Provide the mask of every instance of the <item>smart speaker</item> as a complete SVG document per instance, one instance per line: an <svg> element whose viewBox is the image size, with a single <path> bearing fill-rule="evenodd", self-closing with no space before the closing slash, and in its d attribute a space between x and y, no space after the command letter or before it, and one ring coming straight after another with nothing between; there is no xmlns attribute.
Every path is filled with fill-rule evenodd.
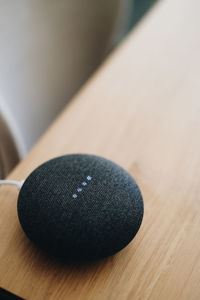
<svg viewBox="0 0 200 300"><path fill-rule="evenodd" d="M140 190L132 176L120 166L111 161L104 158L92 155L80 154L73 154L55 158L46 162L33 171L25 181L22 186L19 194L17 207L19 220L24 231L29 238L37 245L49 253L60 258L71 260L93 260L109 256L114 254L125 247L134 237L138 231L142 221L143 215L143 200Z"/></svg>

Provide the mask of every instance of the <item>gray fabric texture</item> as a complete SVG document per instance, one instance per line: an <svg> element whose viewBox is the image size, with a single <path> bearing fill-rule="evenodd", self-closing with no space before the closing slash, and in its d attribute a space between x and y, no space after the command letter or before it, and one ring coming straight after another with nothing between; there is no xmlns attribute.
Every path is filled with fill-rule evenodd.
<svg viewBox="0 0 200 300"><path fill-rule="evenodd" d="M84 260L91 260L109 256L117 252L126 246L133 238L136 234L141 224L143 216L143 201L141 193L135 181L128 172L116 164L104 158L92 155L80 154L73 154L56 158L45 163L32 172L23 185L18 198L18 214L20 222L27 236L40 247L46 251L61 258L69 260L79 259Z"/></svg>

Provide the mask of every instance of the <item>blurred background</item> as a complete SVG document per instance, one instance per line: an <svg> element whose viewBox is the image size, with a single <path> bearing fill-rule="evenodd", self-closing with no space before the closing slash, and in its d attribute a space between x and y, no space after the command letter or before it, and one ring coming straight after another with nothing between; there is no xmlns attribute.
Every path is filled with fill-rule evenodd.
<svg viewBox="0 0 200 300"><path fill-rule="evenodd" d="M112 49L116 47L127 34L142 18L156 0L84 0L20 0L16 1L8 0L0 0L0 178L4 178L17 163L20 159L24 157L48 127L58 114L89 77L102 62Z"/></svg>

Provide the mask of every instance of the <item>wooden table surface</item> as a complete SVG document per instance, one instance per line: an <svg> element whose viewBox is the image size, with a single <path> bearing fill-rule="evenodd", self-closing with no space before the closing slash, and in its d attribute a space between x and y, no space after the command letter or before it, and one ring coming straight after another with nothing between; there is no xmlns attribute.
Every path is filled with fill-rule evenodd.
<svg viewBox="0 0 200 300"><path fill-rule="evenodd" d="M164 0L159 2L119 48L111 56L66 108L24 161L21 162L9 177L13 179L23 179L38 165L52 157L68 153L92 153L104 156L119 163L135 177L143 193L145 208L143 224L137 236L129 246L115 256L93 263L78 265L63 265L46 257L30 243L22 231L18 222L16 209L17 191L11 187L1 187L0 192L0 286L26 299L85 299L89 300L120 299L179 299L183 300L200 299L200 21L199 14L200 4L199 0Z"/></svg>

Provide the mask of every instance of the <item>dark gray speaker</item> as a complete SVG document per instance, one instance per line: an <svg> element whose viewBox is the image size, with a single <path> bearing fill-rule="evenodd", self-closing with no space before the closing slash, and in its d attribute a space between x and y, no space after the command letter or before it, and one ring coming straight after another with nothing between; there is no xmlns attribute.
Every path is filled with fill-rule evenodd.
<svg viewBox="0 0 200 300"><path fill-rule="evenodd" d="M143 201L141 193L135 181L129 173L116 164L108 160L98 156L82 154L74 154L59 157L46 162L33 171L25 181L20 191L18 199L18 214L19 220L25 233L36 245L55 256L69 260L92 260L101 258L112 255L122 249L133 239L140 227L143 216Z"/></svg>

